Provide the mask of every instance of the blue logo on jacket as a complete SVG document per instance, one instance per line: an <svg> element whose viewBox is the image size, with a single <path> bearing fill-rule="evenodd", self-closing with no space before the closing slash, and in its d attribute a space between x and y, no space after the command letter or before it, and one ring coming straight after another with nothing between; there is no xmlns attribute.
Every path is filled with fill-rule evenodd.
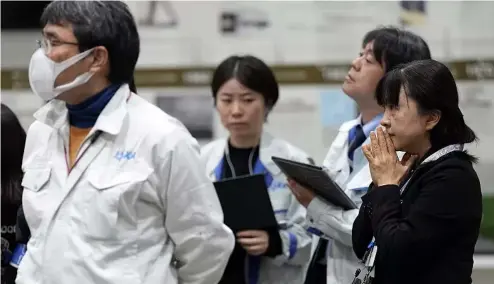
<svg viewBox="0 0 494 284"><path fill-rule="evenodd" d="M136 153L137 152L129 151L117 151L114 157L115 159L119 161L124 160L131 160L135 159Z"/></svg>

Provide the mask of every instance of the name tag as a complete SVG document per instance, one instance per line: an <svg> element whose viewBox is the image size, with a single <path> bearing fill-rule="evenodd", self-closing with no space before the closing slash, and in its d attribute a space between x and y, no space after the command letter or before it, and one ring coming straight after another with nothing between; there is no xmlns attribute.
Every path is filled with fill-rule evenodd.
<svg viewBox="0 0 494 284"><path fill-rule="evenodd" d="M370 250L370 251L367 258L365 262L365 266L369 268L373 268L374 266L376 256L377 252L377 246L374 245Z"/></svg>

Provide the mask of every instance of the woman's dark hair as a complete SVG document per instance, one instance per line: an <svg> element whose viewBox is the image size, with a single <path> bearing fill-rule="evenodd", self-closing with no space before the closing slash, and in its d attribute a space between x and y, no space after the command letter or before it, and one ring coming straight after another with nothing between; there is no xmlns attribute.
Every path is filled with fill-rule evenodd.
<svg viewBox="0 0 494 284"><path fill-rule="evenodd" d="M221 62L214 72L211 85L212 94L216 103L217 94L222 85L231 79L236 79L244 86L260 94L264 97L265 103L268 109L272 109L278 100L279 94L279 88L278 83L272 70L261 60L253 56L248 55L244 56L231 56Z"/></svg>
<svg viewBox="0 0 494 284"><path fill-rule="evenodd" d="M424 114L437 112L440 116L439 122L431 131L430 136L432 147L436 148L454 144L462 144L474 142L477 138L473 130L465 124L463 115L459 107L459 99L457 86L454 77L446 65L434 60L420 60L403 65L399 65L393 70L387 73L380 81L377 87L376 94L376 100L380 106L393 108L397 106L399 102L400 90L403 89L407 98L411 98L417 103L419 113Z"/></svg>
<svg viewBox="0 0 494 284"><path fill-rule="evenodd" d="M364 37L362 47L365 47L368 43L373 42L373 54L375 59L385 67L385 73L395 68L397 65L419 60L431 59L431 53L429 47L423 38L409 31L399 29L395 27L390 26L388 27L380 27L369 32Z"/></svg>
<svg viewBox="0 0 494 284"><path fill-rule="evenodd" d="M137 94L137 90L136 88L135 81L134 77L132 77L130 82L129 83L129 88L131 91L132 92L136 94Z"/></svg>
<svg viewBox="0 0 494 284"><path fill-rule="evenodd" d="M2 103L1 106L1 195L2 201L7 201L14 204L21 202L22 194L22 189L21 182L23 173L22 170L22 162L26 138L26 134L17 117L12 111L11 109Z"/></svg>

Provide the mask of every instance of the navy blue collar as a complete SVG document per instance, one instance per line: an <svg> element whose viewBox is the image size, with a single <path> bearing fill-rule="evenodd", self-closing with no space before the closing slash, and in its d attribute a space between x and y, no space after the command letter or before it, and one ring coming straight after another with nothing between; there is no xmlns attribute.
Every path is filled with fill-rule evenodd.
<svg viewBox="0 0 494 284"><path fill-rule="evenodd" d="M70 125L79 128L90 128L94 126L98 118L101 113L113 96L118 90L120 88L120 84L112 84L99 93L78 104L74 105L66 104L68 111L69 117L69 121Z"/></svg>

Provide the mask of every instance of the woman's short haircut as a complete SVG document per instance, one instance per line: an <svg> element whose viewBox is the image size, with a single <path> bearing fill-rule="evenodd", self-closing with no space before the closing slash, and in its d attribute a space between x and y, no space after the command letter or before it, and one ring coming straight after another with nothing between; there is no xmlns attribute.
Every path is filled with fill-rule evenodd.
<svg viewBox="0 0 494 284"><path fill-rule="evenodd" d="M278 100L279 94L279 85L272 70L261 60L253 56L247 55L245 56L231 56L220 63L214 72L211 84L211 88L213 97L216 102L218 92L222 85L231 79L235 79L246 87L256 92L261 94L264 98L267 109L272 109Z"/></svg>
<svg viewBox="0 0 494 284"><path fill-rule="evenodd" d="M377 87L376 94L376 99L379 105L389 108L393 108L398 106L401 89L403 90L407 98L414 100L417 103L419 114L424 114L437 112L441 116L438 124L431 130L430 137L432 146L436 148L454 144L462 144L474 142L477 138L473 130L465 123L463 115L459 107L459 99L457 86L454 77L446 65L434 60L421 60L398 66L395 69L389 72L382 78Z"/></svg>
<svg viewBox="0 0 494 284"><path fill-rule="evenodd" d="M365 47L368 43L373 42L373 54L375 59L382 64L386 72L390 71L398 65L418 60L431 59L431 53L427 44L423 38L409 31L403 30L391 26L389 27L380 27L369 32L364 37L362 47Z"/></svg>
<svg viewBox="0 0 494 284"><path fill-rule="evenodd" d="M2 103L1 106L1 184L1 197L3 202L5 200L14 204L21 202L22 194L22 189L21 182L23 173L22 170L22 162L26 138L26 134L17 117L12 111L11 109Z"/></svg>

